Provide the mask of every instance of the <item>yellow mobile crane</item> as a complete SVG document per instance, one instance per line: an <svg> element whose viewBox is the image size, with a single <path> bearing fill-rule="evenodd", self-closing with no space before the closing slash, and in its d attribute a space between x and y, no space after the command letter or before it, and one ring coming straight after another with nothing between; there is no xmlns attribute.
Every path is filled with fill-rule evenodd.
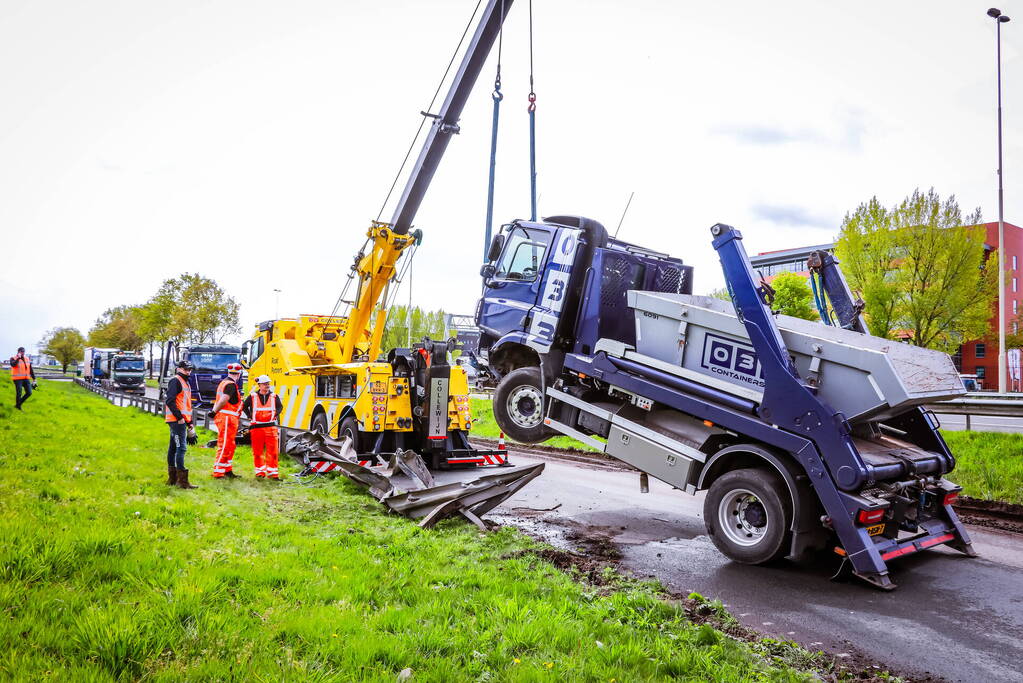
<svg viewBox="0 0 1023 683"><path fill-rule="evenodd" d="M262 373L269 376L284 405L281 426L313 430L336 437L350 437L358 454L374 462L380 454L407 448L419 452L431 466L505 464L505 452L474 450L467 437L471 424L468 384L463 368L448 365L447 356L452 343L426 340L410 349L391 349L383 359L380 348L386 317L387 289L396 276L399 259L422 241L421 231L411 231L412 222L452 135L459 133L458 118L499 32L512 0L489 0L438 114L423 113L434 120L390 222L373 221L367 233L367 243L352 267L358 290L346 315L306 315L260 323L253 337L242 346L242 362L248 367L250 384Z"/></svg>

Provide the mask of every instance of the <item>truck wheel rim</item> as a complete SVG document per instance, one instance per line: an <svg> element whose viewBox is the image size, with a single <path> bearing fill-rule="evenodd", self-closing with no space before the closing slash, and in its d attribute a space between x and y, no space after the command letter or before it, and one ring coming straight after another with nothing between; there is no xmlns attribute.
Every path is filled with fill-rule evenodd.
<svg viewBox="0 0 1023 683"><path fill-rule="evenodd" d="M523 385L516 388L511 392L507 401L507 406L509 415L515 424L523 428L531 428L536 426L540 423L542 415L541 407L542 403L541 395L538 389L529 385Z"/></svg>
<svg viewBox="0 0 1023 683"><path fill-rule="evenodd" d="M766 508L757 496L747 489L734 489L725 494L719 505L718 514L718 526L731 543L745 547L751 547L762 541L768 531L770 520Z"/></svg>

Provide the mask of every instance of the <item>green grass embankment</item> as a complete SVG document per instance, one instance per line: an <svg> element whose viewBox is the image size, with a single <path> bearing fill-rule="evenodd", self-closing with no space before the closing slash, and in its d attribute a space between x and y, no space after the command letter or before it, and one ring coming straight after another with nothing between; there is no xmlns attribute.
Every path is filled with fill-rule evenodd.
<svg viewBox="0 0 1023 683"><path fill-rule="evenodd" d="M199 490L185 491L165 485L167 430L160 418L116 406L69 383L43 382L22 413L12 408L13 386L6 375L0 377L0 643L0 678L24 680L280 680L395 681L406 667L413 681L479 681L802 680L804 676L774 661L779 651L802 662L807 653L773 643L739 644L709 627L690 623L682 606L664 600L654 585L616 578L601 589L577 582L529 552L537 544L511 529L481 535L471 525L450 521L424 532L408 519L385 515L378 503L345 479L319 479L307 485L261 482L251 478L251 449L240 446L235 468L246 478L239 481L211 481L212 451L191 448L187 461ZM285 474L295 468L282 460Z"/></svg>
<svg viewBox="0 0 1023 683"><path fill-rule="evenodd" d="M948 477L965 488L963 494L976 498L1023 504L1023 435L1004 433L965 431L942 431L943 435L957 461L956 468Z"/></svg>
<svg viewBox="0 0 1023 683"><path fill-rule="evenodd" d="M964 494L976 498L1023 504L1023 435L988 432L942 431L943 435L957 460L956 469L949 475L950 479L964 487ZM488 438L497 438L500 431L493 416L491 400L473 398L471 406L474 419L471 433ZM590 446L565 436L558 436L542 444L554 447L594 451Z"/></svg>

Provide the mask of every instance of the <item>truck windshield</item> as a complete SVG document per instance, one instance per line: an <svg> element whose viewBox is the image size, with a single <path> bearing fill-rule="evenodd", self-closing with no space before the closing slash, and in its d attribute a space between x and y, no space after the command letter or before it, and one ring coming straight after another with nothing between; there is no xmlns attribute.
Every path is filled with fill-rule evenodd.
<svg viewBox="0 0 1023 683"><path fill-rule="evenodd" d="M145 368L145 361L141 360L120 360L115 362L115 369L119 371L143 371Z"/></svg>
<svg viewBox="0 0 1023 683"><path fill-rule="evenodd" d="M188 359L192 362L197 372L226 372L226 366L231 363L237 363L239 359L239 353L199 353L191 352Z"/></svg>
<svg viewBox="0 0 1023 683"><path fill-rule="evenodd" d="M509 236L504 251L497 266L495 277L499 279L530 281L535 280L543 262L546 250L550 240L550 233L544 230L516 227Z"/></svg>

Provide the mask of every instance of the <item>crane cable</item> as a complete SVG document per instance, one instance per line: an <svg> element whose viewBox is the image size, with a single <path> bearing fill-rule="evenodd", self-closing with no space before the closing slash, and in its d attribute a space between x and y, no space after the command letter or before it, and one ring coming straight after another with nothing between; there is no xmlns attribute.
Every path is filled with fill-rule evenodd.
<svg viewBox="0 0 1023 683"><path fill-rule="evenodd" d="M528 95L529 133L530 167L531 211L531 220L535 222L537 218L537 200L536 181L537 177L536 166L535 141L536 134L535 123L536 97L534 85L534 74L533 25L532 0L529 0L529 47L530 69L529 79L530 91Z"/></svg>
<svg viewBox="0 0 1023 683"><path fill-rule="evenodd" d="M458 43L439 82L428 106L425 111L429 112L433 107L454 62L458 55L467 34L472 25L483 0L478 0L476 5L465 27ZM414 136L376 217L376 221L379 222L416 144L428 117L423 116ZM342 304L346 303L349 311L351 307L351 302L345 302L344 298L351 286L352 282L356 275L354 267L349 273L345 284L331 312L331 318L336 315ZM358 262L364 256L365 250L370 241L368 237L359 251L355 262Z"/></svg>
<svg viewBox="0 0 1023 683"><path fill-rule="evenodd" d="M486 261L492 236L494 197L496 170L496 159L499 124L500 104L504 97L501 91L501 62L503 43L503 36L504 14L505 9L504 0L501 0L501 19L498 40L498 54L494 88L492 93L493 107L492 130L491 149L489 167L489 177L485 229L485 241L483 247L483 260Z"/></svg>

